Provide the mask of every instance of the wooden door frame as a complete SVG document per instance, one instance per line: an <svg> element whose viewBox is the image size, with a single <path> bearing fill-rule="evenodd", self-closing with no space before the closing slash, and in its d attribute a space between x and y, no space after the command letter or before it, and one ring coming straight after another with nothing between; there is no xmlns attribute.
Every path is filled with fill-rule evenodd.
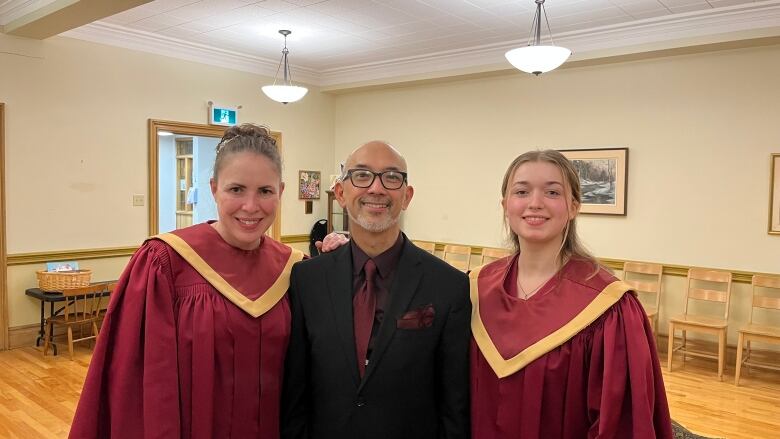
<svg viewBox="0 0 780 439"><path fill-rule="evenodd" d="M159 161L159 145L157 131L168 131L175 134L214 137L221 138L227 128L223 126L197 124L191 123L149 119L148 124L148 192L149 207L148 212L148 232L151 237L159 233L158 188L159 183L157 172ZM277 241L281 240L281 216L282 204L280 200L275 219L270 231L270 236ZM273 131L271 135L276 141L280 156L282 155L282 133Z"/></svg>
<svg viewBox="0 0 780 439"><path fill-rule="evenodd" d="M6 221L5 198L5 141L4 103L0 103L0 266L3 270L0 270L0 351L8 349L9 343L8 330L9 328L7 270L8 272L6 238Z"/></svg>

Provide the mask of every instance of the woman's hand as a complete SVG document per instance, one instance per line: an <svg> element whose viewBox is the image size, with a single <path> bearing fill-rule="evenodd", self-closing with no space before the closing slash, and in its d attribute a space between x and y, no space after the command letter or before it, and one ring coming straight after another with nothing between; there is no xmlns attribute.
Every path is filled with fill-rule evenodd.
<svg viewBox="0 0 780 439"><path fill-rule="evenodd" d="M316 248L322 253L330 252L348 243L349 239L342 233L335 232L331 232L321 241L316 241L315 244Z"/></svg>

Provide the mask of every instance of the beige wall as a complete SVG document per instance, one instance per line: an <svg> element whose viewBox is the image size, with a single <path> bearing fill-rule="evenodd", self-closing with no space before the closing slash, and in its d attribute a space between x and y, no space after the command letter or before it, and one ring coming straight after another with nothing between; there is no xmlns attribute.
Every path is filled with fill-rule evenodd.
<svg viewBox="0 0 780 439"><path fill-rule="evenodd" d="M767 235L770 152L780 152L780 86L780 45L569 69L538 77L518 73L508 76L360 92L337 96L335 104L335 156L337 162L359 143L375 138L389 140L406 155L416 192L403 226L412 238L498 247L504 243L499 202L501 180L509 161L524 151L536 148L559 149L629 147L628 216L622 217L581 215L579 221L581 236L597 256L780 274L780 236ZM658 332L666 334L668 317L682 312L685 277L665 276ZM736 328L748 319L750 286L735 283L728 343L736 344Z"/></svg>
<svg viewBox="0 0 780 439"><path fill-rule="evenodd" d="M283 134L284 179L289 186L283 197L283 234L307 233L315 220L325 216L326 201L315 202L313 215L303 215L304 203L296 198L297 169L329 170L333 160L332 98L313 88L302 102L285 106L266 99L259 88L271 79L251 74L139 52L59 37L36 42L0 35L1 52L18 51L20 55L0 53L0 100L6 103L7 228L9 253L137 245L147 234L147 207L132 207L132 194L147 194L147 122L149 118L199 123L205 123L208 100L228 105L242 105L239 121L264 123ZM83 210L99 206L99 211L86 216Z"/></svg>
<svg viewBox="0 0 780 439"><path fill-rule="evenodd" d="M131 207L131 194L146 193L147 118L203 123L208 100L243 106L240 120L266 123L284 135L285 174L289 187L284 197L282 234L306 234L314 220L325 216L325 200L315 201L314 215L305 215L294 190L297 169L321 169L325 179L349 151L362 142L377 138L392 141L409 159L412 184L418 189L403 226L413 238L493 246L502 244L498 188L505 167L515 155L535 147L563 148L624 146L630 149L627 217L581 216L581 234L597 256L780 273L780 237L766 235L770 152L778 152L780 47L766 47L563 70L537 78L521 74L330 96L313 91L300 103L282 106L264 99L258 87L268 80L255 75L63 38L36 42L0 36L0 101L6 102L7 235L9 253L136 245L146 236L147 208ZM35 284L34 270L41 264L9 267L9 323L11 327L38 322L38 303L22 295L25 288ZM95 270L95 280L117 278L127 257L82 261ZM672 292L660 314L663 321L683 305ZM668 291L678 292L683 278L667 277ZM739 322L748 309L736 302L731 312ZM101 207L97 214L85 214L88 205Z"/></svg>
<svg viewBox="0 0 780 439"><path fill-rule="evenodd" d="M580 148L629 147L628 216L580 216L580 233L594 253L601 257L657 261L665 263L780 273L780 237L767 235L769 184L769 153L780 151L780 86L780 45L562 70L538 77L518 73L507 76L354 93L335 97L335 154L337 162L362 141L375 138L390 140L408 157L411 182L417 189L403 226L413 238L494 246L502 244L499 184L507 165L516 155L533 148Z"/></svg>
<svg viewBox="0 0 780 439"><path fill-rule="evenodd" d="M198 123L206 123L207 101L244 106L238 115L242 122L264 123L283 134L284 178L288 186L283 198L283 235L308 233L315 220L326 217L326 200L314 201L314 213L305 216L303 202L297 199L296 179L298 169L321 170L327 177L333 162L333 98L312 87L304 101L284 106L267 99L259 90L270 78L155 55L59 37L40 42L0 35L0 102L6 102L6 154L7 246L9 254L138 245L147 235L147 207L132 207L132 194L147 194L147 122L149 118ZM9 326L37 323L39 310L37 301L24 296L24 289L35 285L34 271L43 264L9 267ZM95 269L95 279L117 279L127 258L111 258L103 260L83 261L81 265Z"/></svg>

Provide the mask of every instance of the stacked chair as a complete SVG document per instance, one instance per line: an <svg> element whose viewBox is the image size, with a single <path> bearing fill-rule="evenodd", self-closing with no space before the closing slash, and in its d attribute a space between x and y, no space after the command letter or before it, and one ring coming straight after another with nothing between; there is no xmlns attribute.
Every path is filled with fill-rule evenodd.
<svg viewBox="0 0 780 439"><path fill-rule="evenodd" d="M501 248L493 248L485 247L482 251L480 265L483 265L489 263L507 256L511 255L511 251L507 249Z"/></svg>
<svg viewBox="0 0 780 439"><path fill-rule="evenodd" d="M435 242L427 241L425 241L413 240L412 243L419 248L431 254L435 254L435 250L436 244Z"/></svg>
<svg viewBox="0 0 780 439"><path fill-rule="evenodd" d="M444 248L442 259L450 264L454 267L464 272L468 271L470 268L470 259L472 250L470 246L466 246L447 244Z"/></svg>
<svg viewBox="0 0 780 439"><path fill-rule="evenodd" d="M684 314L669 318L668 347L668 371L672 372L672 361L674 352L679 351L683 353L683 362L686 355L718 359L718 379L723 379L730 299L731 297L732 277L730 272L697 268L690 268L688 272L684 306ZM718 350L717 354L689 349L687 345L687 331L698 332L717 335L718 341ZM708 315L694 314L689 304L693 300L721 304L722 314L714 315ZM682 331L682 345L674 346L676 329ZM718 286L722 289L701 288L701 283L706 283L706 286Z"/></svg>
<svg viewBox="0 0 780 439"><path fill-rule="evenodd" d="M780 277L755 275L752 278L752 297L749 320L747 324L738 329L738 338L735 377L735 385L739 386L741 367L745 365L776 370L780 370L780 365L751 360L751 341L770 343L776 344L780 343L780 326L754 323L754 315L756 310L764 310L776 317L780 317L780 281ZM743 350L747 342L746 352L743 359Z"/></svg>
<svg viewBox="0 0 780 439"><path fill-rule="evenodd" d="M471 256L473 251L472 247L468 246L449 244L445 244L441 258L457 269L466 272L475 267L489 263L512 254L510 250L503 248L495 248L487 247L483 248L480 256L472 264ZM431 254L436 255L436 242L420 240L412 240L412 243L419 248Z"/></svg>
<svg viewBox="0 0 780 439"><path fill-rule="evenodd" d="M639 296L651 325L654 334L657 334L658 314L660 304L663 266L659 264L636 262L625 262L623 269L623 280L632 287Z"/></svg>

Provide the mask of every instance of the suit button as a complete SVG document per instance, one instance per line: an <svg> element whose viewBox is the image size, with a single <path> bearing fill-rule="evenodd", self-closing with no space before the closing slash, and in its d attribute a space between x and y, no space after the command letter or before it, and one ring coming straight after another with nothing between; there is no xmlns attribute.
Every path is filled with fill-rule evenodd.
<svg viewBox="0 0 780 439"><path fill-rule="evenodd" d="M359 407L364 407L366 405L366 401L363 399L358 399L356 402L356 406Z"/></svg>

